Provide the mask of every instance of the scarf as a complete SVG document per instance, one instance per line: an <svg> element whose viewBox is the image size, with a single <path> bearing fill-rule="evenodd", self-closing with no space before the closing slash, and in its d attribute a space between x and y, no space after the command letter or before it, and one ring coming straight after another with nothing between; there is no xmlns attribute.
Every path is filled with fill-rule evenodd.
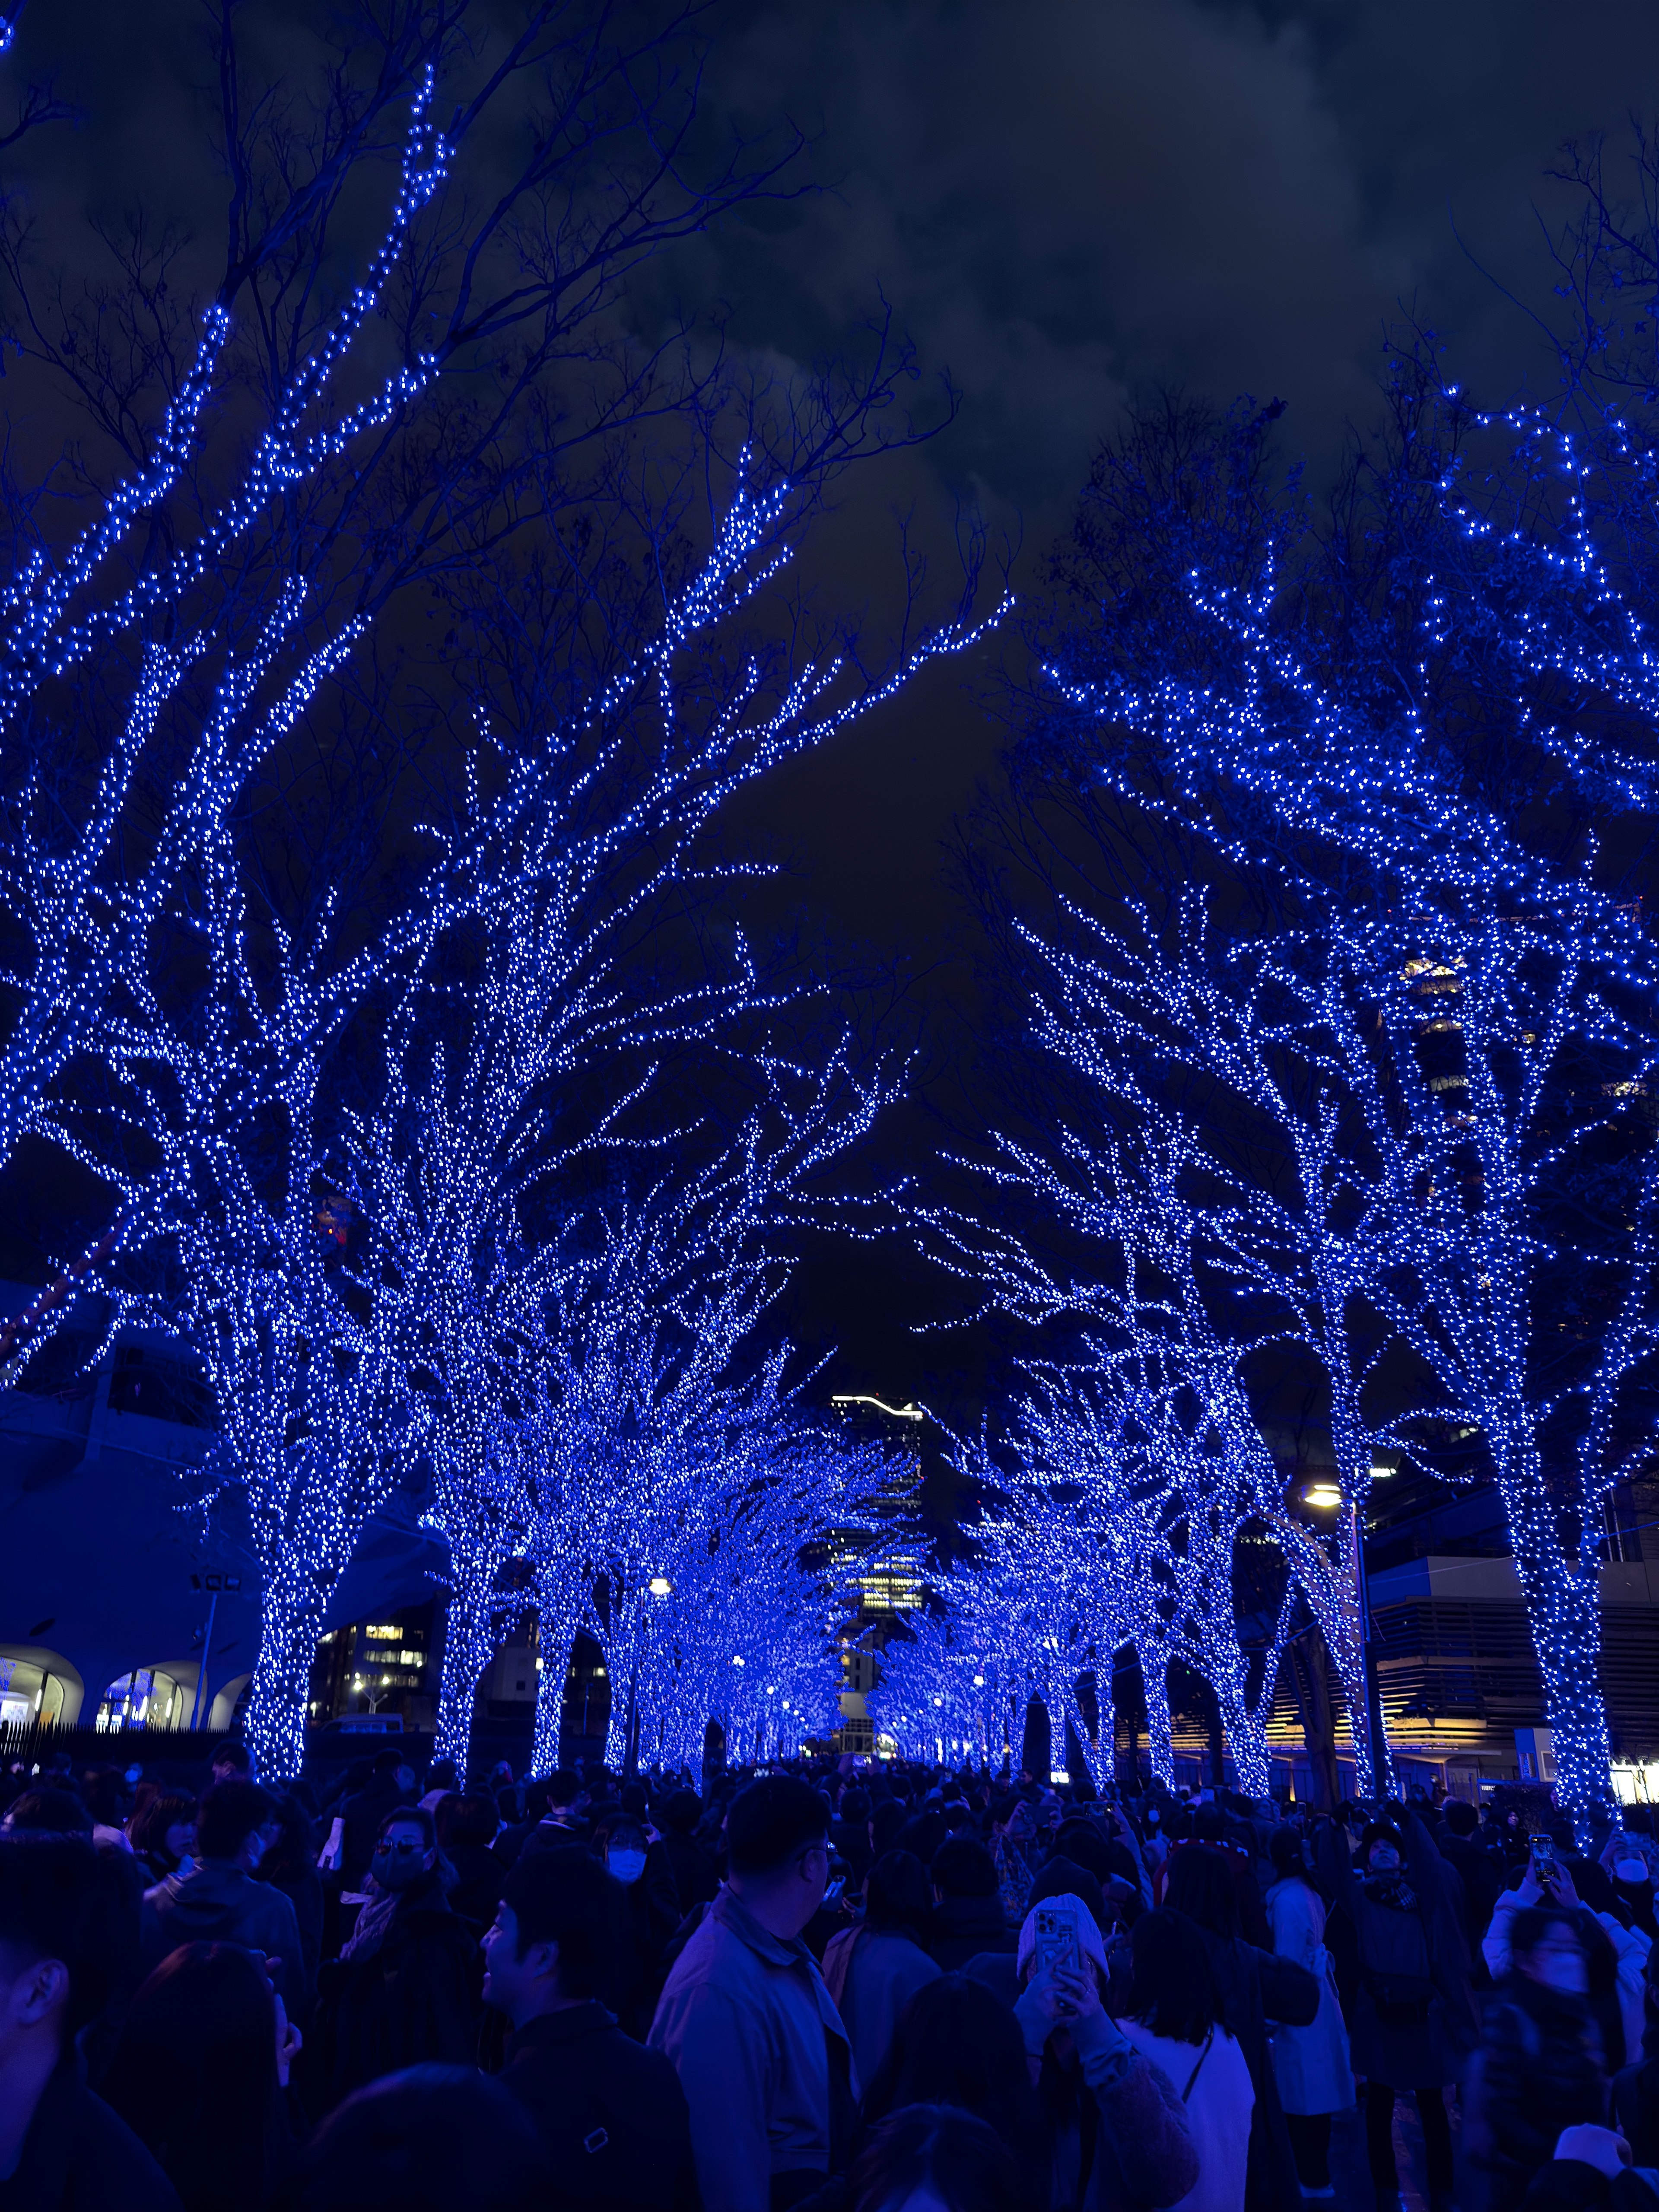
<svg viewBox="0 0 1659 2212"><path fill-rule="evenodd" d="M1417 1910L1418 1898L1401 1870L1371 1872L1362 1878L1363 1893L1372 1902L1400 1912L1413 1912Z"/></svg>

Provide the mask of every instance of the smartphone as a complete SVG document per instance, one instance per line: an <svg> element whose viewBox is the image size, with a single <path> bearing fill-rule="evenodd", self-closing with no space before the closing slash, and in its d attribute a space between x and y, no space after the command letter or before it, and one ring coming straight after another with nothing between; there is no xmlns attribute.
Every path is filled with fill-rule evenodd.
<svg viewBox="0 0 1659 2212"><path fill-rule="evenodd" d="M1535 1876L1543 1881L1553 1875L1555 1869L1555 1850L1553 1838L1547 1833L1535 1832L1530 1837L1528 1844L1532 1869Z"/></svg>
<svg viewBox="0 0 1659 2212"><path fill-rule="evenodd" d="M1065 1905L1042 1903L1035 1907L1036 1921L1034 1946L1036 1971L1055 1964L1076 1971L1080 1964L1080 1945L1073 1908Z"/></svg>
<svg viewBox="0 0 1659 2212"><path fill-rule="evenodd" d="M822 1903L826 1906L832 1906L839 1903L844 1893L846 1886L846 1875L836 1875L827 1882Z"/></svg>

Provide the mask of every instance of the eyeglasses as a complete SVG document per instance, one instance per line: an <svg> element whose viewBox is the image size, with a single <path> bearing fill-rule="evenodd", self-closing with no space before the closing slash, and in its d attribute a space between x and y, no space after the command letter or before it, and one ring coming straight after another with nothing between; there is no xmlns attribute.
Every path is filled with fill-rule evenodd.
<svg viewBox="0 0 1659 2212"><path fill-rule="evenodd" d="M386 1839L379 1840L374 1847L375 1856L388 1856L393 1854L403 1856L423 1851L426 1846L421 1841L404 1838L395 1842Z"/></svg>

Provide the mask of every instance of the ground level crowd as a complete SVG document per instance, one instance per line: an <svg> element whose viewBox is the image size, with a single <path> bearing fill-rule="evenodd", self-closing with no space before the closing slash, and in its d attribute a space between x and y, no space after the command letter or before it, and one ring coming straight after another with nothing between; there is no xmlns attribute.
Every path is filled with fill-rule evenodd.
<svg viewBox="0 0 1659 2212"><path fill-rule="evenodd" d="M765 2212L1268 2212L1332 2198L1332 2118L1360 2105L1376 2207L1399 2204L1394 2106L1415 2100L1431 2212L1659 2212L1659 1847L1645 1808L1630 1808L1581 1845L1543 1801L1307 1810L1153 1785L1119 1803L1020 1777L830 1763L705 1780L564 1771L521 1786L505 1768L462 1786L442 1764L418 1778L394 1746L327 1788L261 1789L239 1746L222 1746L200 1795L129 1767L0 1777L0 2212L536 2211Z"/></svg>

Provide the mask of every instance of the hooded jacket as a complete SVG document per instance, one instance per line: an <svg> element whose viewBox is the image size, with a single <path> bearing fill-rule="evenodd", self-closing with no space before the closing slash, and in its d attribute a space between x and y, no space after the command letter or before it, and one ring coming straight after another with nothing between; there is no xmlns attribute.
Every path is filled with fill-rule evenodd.
<svg viewBox="0 0 1659 2212"><path fill-rule="evenodd" d="M532 2113L547 2144L559 2204L592 2212L697 2212L699 2200L685 2098L672 2066L661 2053L647 2050L624 2034L605 2006L592 2001L532 2020L508 2037L501 2081Z"/></svg>
<svg viewBox="0 0 1659 2212"><path fill-rule="evenodd" d="M141 1962L146 1975L179 1946L198 1942L233 1943L283 1960L276 1984L290 2014L301 2014L309 1997L302 1942L292 1901L272 1885L256 1881L230 1860L204 1859L187 1874L173 1873L143 1894L141 1917Z"/></svg>

